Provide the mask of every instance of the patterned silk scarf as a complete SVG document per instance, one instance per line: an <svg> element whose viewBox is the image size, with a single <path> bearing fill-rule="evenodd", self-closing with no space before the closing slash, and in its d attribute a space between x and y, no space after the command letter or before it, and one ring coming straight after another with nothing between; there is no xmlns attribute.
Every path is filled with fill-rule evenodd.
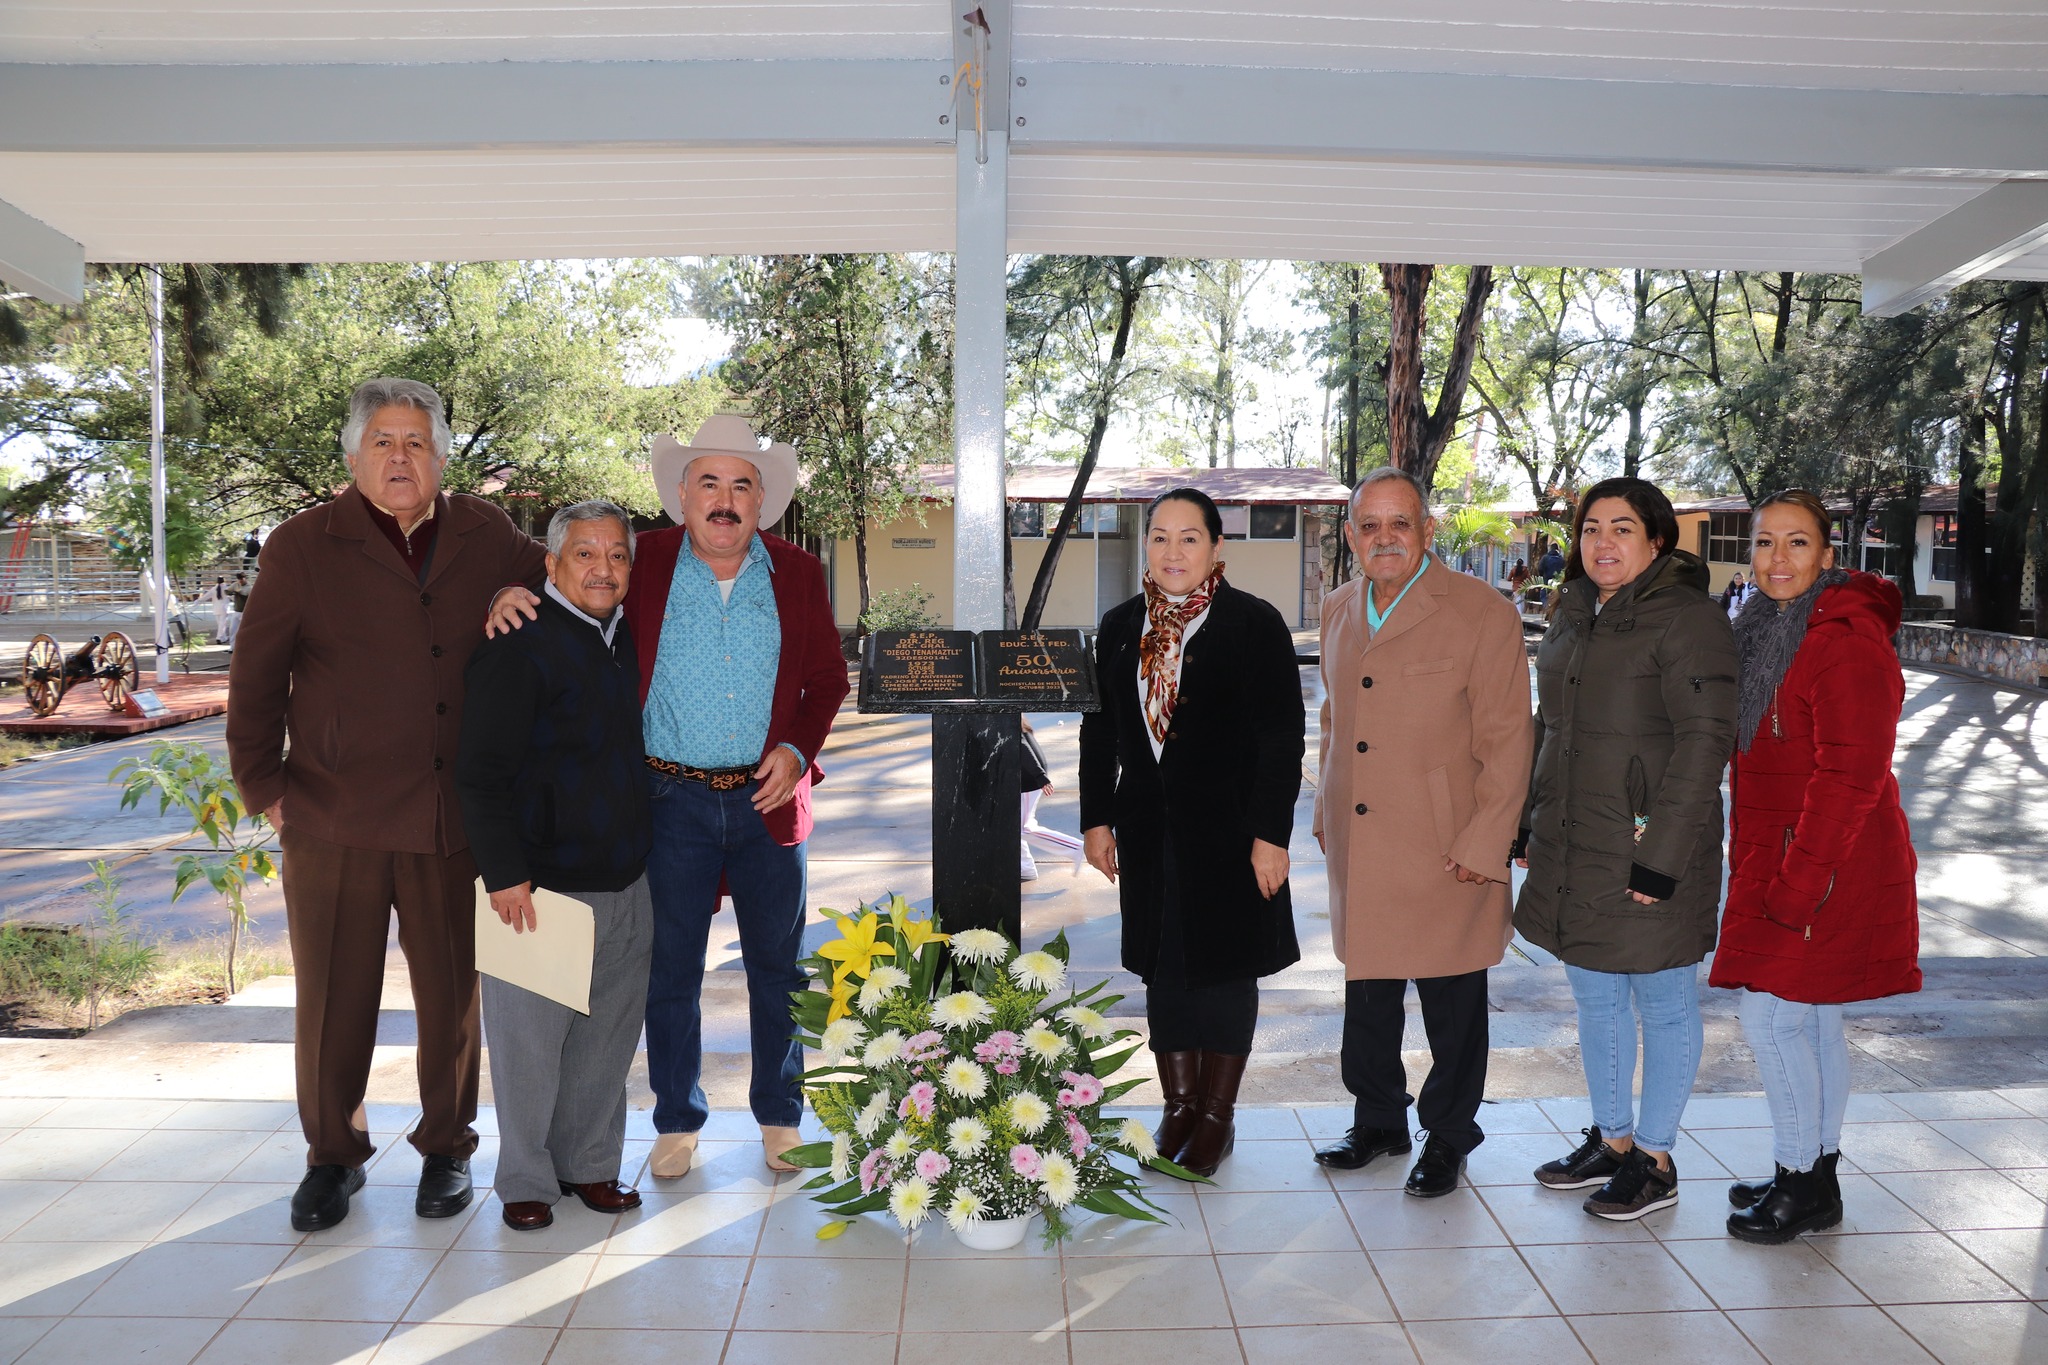
<svg viewBox="0 0 2048 1365"><path fill-rule="evenodd" d="M1224 566L1219 561L1196 589L1179 602L1172 601L1147 574L1143 584L1150 630L1142 633L1139 644L1140 673L1144 683L1142 701L1147 723L1155 740L1163 743L1179 695L1178 675L1184 630L1188 624L1208 610L1217 587L1221 584Z"/></svg>

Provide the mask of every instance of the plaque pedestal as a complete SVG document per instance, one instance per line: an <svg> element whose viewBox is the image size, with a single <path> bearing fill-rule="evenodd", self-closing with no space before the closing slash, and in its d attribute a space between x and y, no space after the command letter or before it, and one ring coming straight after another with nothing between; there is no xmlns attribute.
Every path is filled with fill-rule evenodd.
<svg viewBox="0 0 2048 1365"><path fill-rule="evenodd" d="M1092 661L1080 631L998 632L918 630L877 632L866 641L857 702L862 713L924 713L932 715L934 910L945 930L992 928L1022 944L1020 867L1022 772L1021 712L1096 710Z"/></svg>
<svg viewBox="0 0 2048 1365"><path fill-rule="evenodd" d="M1021 728L1017 711L936 712L932 717L934 910L947 932L969 928L995 929L1021 944L1021 886L1019 878L1021 827Z"/></svg>

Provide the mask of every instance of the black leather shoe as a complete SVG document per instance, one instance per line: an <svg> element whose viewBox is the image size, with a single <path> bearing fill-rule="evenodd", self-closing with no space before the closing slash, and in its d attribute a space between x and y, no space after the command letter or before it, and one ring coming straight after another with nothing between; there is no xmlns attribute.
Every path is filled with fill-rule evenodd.
<svg viewBox="0 0 2048 1365"><path fill-rule="evenodd" d="M1399 1128L1374 1128L1353 1126L1340 1141L1315 1153L1315 1161L1324 1167L1342 1170L1360 1169L1378 1157L1386 1155L1405 1155L1413 1149L1409 1133Z"/></svg>
<svg viewBox="0 0 2048 1365"><path fill-rule="evenodd" d="M331 1228L345 1219L350 1209L350 1196L364 1186L364 1174L361 1168L332 1164L310 1166L291 1200L290 1222L294 1231L309 1232Z"/></svg>
<svg viewBox="0 0 2048 1365"><path fill-rule="evenodd" d="M1451 1148L1448 1143L1432 1135L1425 1142L1422 1152L1404 1184L1404 1193L1419 1197L1440 1197L1451 1193L1458 1187L1458 1179L1465 1165L1465 1156Z"/></svg>
<svg viewBox="0 0 2048 1365"><path fill-rule="evenodd" d="M1769 1194L1775 1177L1767 1177L1761 1181L1733 1183L1729 1190L1729 1202L1734 1209L1748 1209L1763 1201ZM1840 1155L1838 1151L1822 1153L1815 1169L1825 1180L1829 1196L1837 1205L1841 1202L1840 1189L1837 1170Z"/></svg>
<svg viewBox="0 0 2048 1365"><path fill-rule="evenodd" d="M416 1199L416 1215L425 1218L443 1218L455 1216L470 1204L473 1194L468 1160L430 1153L425 1157Z"/></svg>
<svg viewBox="0 0 2048 1365"><path fill-rule="evenodd" d="M1732 1237L1749 1242L1774 1245L1791 1241L1802 1234L1835 1226L1841 1221L1843 1210L1839 1197L1831 1192L1828 1172L1818 1164L1811 1171L1793 1171L1778 1165L1767 1195L1750 1208L1730 1214L1726 1226Z"/></svg>

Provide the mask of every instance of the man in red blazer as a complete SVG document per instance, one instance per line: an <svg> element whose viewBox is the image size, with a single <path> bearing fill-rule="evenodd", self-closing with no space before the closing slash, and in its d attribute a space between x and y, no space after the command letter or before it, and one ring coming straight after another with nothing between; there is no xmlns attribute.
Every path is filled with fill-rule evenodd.
<svg viewBox="0 0 2048 1365"><path fill-rule="evenodd" d="M624 611L639 655L644 742L653 788L654 846L647 865L656 920L647 1012L647 1049L657 1139L649 1170L657 1178L686 1175L709 1110L701 1085L701 990L710 924L724 885L732 898L748 985L752 1063L750 1101L771 1169L793 1169L781 1156L798 1141L803 1050L793 1040L788 996L806 983L798 964L806 913L804 844L812 828L809 788L822 774L816 762L849 684L820 560L759 526L779 521L797 486L796 452L780 442L765 449L743 418L717 415L704 423L688 447L664 435L653 442L652 472L673 525L641 535ZM502 601L493 626L516 625L517 607Z"/></svg>

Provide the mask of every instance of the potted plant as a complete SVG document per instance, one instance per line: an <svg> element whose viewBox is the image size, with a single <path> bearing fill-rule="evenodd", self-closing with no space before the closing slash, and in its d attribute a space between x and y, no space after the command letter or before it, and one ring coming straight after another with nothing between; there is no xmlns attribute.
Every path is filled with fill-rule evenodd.
<svg viewBox="0 0 2048 1365"><path fill-rule="evenodd" d="M822 1054L823 1064L805 1076L807 1098L831 1138L791 1150L786 1160L825 1171L804 1186L835 1215L819 1236L837 1235L851 1215L885 1210L907 1231L938 1217L972 1248L997 1249L1020 1242L1032 1218L1042 1218L1048 1242L1068 1235L1074 1208L1157 1222L1161 1212L1144 1194L1137 1164L1194 1179L1158 1155L1144 1123L1104 1114L1104 1108L1142 1082L1109 1080L1140 1046L1136 1032L1116 1027L1103 1013L1121 998L1104 994L1106 982L1076 992L1070 985L1065 935L1030 953L993 930L971 929L948 935L893 894L848 916L829 911L841 934L804 962L814 986L794 996L800 1041Z"/></svg>

